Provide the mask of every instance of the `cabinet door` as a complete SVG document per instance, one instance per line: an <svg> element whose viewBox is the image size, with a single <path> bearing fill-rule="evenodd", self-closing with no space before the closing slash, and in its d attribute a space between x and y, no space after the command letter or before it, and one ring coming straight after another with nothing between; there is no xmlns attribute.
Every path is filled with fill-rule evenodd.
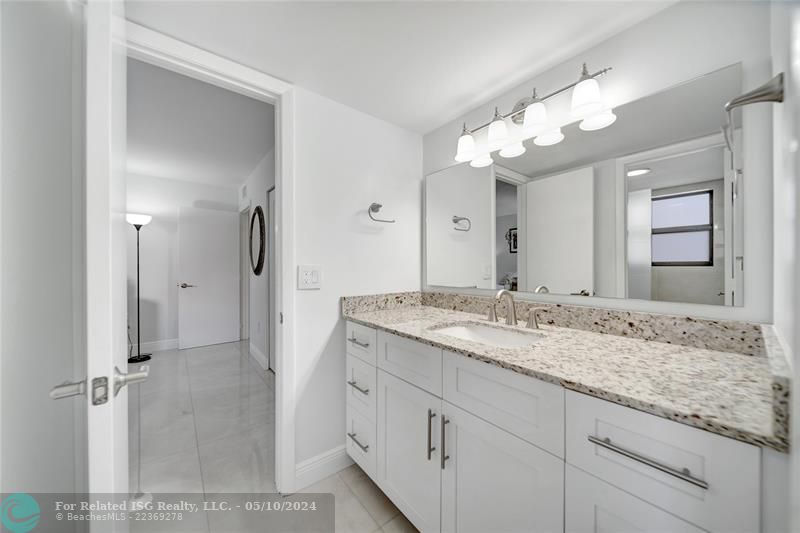
<svg viewBox="0 0 800 533"><path fill-rule="evenodd" d="M565 532L570 533L594 533L601 532L640 533L662 532L677 533L700 533L704 531L644 501L568 464L566 468L566 517Z"/></svg>
<svg viewBox="0 0 800 533"><path fill-rule="evenodd" d="M438 433L441 403L440 399L414 386L379 369L378 374L378 437L377 441L378 457L378 485L409 520L423 533L440 531L441 474L438 451ZM437 450L429 452L429 447Z"/></svg>
<svg viewBox="0 0 800 533"><path fill-rule="evenodd" d="M555 456L479 418L443 401L443 418L445 425L442 448L447 457L442 474L442 532L507 532L563 532L563 510L564 462Z"/></svg>

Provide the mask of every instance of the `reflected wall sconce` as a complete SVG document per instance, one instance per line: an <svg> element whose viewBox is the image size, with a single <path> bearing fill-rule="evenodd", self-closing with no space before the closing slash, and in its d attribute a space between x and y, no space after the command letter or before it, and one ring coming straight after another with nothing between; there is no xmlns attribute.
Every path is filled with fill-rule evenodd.
<svg viewBox="0 0 800 533"><path fill-rule="evenodd" d="M597 79L610 71L611 66L590 74L584 62L579 80L542 97L538 96L535 88L531 97L521 98L510 112L503 116L496 107L492 120L473 129L464 124L458 140L455 162L470 162L470 166L477 168L489 166L494 162L491 153L498 151L500 156L504 158L518 157L527 151L522 142L532 138L537 146L552 146L562 141L564 137L559 125L549 124L545 101L572 89L571 114L573 118L581 120L579 127L584 131L596 131L609 126L615 122L617 118L612 109L605 107ZM483 147L478 145L473 134L488 128L487 140Z"/></svg>

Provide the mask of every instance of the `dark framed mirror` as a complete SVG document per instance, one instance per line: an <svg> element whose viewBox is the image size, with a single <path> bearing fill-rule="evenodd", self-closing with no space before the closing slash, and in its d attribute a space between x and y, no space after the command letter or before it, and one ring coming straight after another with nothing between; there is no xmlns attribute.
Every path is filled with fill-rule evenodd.
<svg viewBox="0 0 800 533"><path fill-rule="evenodd" d="M261 206L256 206L250 221L249 239L250 245L250 260L252 269L255 275L260 275L263 270L265 255L265 219L263 210ZM253 250L257 246L257 251Z"/></svg>

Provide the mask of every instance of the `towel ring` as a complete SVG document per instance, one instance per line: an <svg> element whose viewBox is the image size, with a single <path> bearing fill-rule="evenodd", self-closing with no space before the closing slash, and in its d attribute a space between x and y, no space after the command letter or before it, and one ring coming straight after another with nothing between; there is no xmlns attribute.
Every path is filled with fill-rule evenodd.
<svg viewBox="0 0 800 533"><path fill-rule="evenodd" d="M375 218L372 213L378 213L381 209L383 207L382 204L377 203L373 202L368 209L368 214L370 218L374 221L384 223L394 223L397 221L394 219L390 220L386 219Z"/></svg>
<svg viewBox="0 0 800 533"><path fill-rule="evenodd" d="M452 217L452 221L455 225L454 230L459 231L467 232L471 230L471 220L467 217L462 217L457 215ZM462 222L467 222L467 227L465 228L458 226Z"/></svg>

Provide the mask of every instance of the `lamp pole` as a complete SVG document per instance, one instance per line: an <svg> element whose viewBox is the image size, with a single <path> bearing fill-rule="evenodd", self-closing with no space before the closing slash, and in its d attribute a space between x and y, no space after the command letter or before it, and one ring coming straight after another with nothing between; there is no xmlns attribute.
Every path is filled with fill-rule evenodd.
<svg viewBox="0 0 800 533"><path fill-rule="evenodd" d="M128 364L144 362L151 359L151 354L146 353L144 354L141 353L141 335L140 312L140 234L140 230L143 224L133 224L136 230L136 243L137 259L136 263L137 275L137 355L133 356L128 359Z"/></svg>

